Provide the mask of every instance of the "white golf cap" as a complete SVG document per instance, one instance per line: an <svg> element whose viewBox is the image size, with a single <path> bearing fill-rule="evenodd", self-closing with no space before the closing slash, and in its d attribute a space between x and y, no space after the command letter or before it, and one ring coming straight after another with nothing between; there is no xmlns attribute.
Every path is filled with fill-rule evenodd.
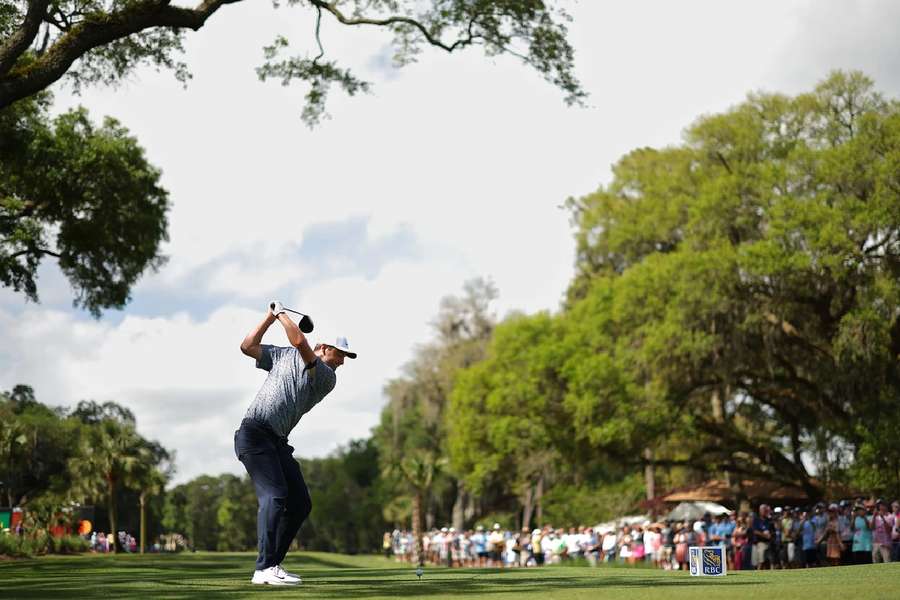
<svg viewBox="0 0 900 600"><path fill-rule="evenodd" d="M347 338L342 336L338 336L334 343L322 342L326 344L334 347L341 351L349 358L353 359L357 358L357 353L353 352L350 348Z"/></svg>

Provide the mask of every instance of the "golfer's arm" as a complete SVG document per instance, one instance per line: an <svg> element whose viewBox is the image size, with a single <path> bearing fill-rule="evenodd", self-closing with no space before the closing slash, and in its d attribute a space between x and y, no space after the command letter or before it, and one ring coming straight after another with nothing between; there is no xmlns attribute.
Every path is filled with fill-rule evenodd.
<svg viewBox="0 0 900 600"><path fill-rule="evenodd" d="M298 349L305 364L308 365L315 360L316 356L304 334L300 330L297 324L287 315L283 313L277 318L284 328L290 344L294 347Z"/></svg>
<svg viewBox="0 0 900 600"><path fill-rule="evenodd" d="M271 313L267 313L266 317L252 330L247 335L240 345L241 352L259 361L261 355L261 342L263 336L271 324L275 322L275 317Z"/></svg>

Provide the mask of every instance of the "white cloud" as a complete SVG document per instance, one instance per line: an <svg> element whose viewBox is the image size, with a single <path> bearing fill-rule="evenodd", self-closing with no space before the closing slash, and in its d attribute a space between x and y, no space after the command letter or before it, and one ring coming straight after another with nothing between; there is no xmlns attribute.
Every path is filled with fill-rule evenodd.
<svg viewBox="0 0 900 600"><path fill-rule="evenodd" d="M231 435L264 376L237 348L273 295L314 317L317 335L345 334L361 355L341 368L337 390L302 420L291 439L300 454L321 455L352 438L365 435L378 418L382 387L431 335L429 324L443 295L459 292L466 278L492 276L500 291L499 311L556 309L572 273L574 245L567 214L558 207L567 197L590 192L610 178L609 165L634 147L679 143L681 131L700 114L723 110L757 89L807 90L834 65L868 70L896 96L898 41L890 30L898 11L892 2L761 2L738 4L709 0L685 3L646 0L627 3L575 3L571 31L580 76L591 95L588 109L566 108L560 92L511 58L486 58L476 51L451 56L428 50L419 63L386 77L384 67L385 32L323 24L325 51L375 82L374 94L348 99L335 89L328 105L335 118L312 132L299 120L304 88L259 83L253 70L262 59L261 47L281 32L295 39L297 52L316 52L310 38L315 13L247 3L225 6L199 33L187 35L187 60L195 76L185 91L170 74L145 70L119 90L90 90L80 99L57 90L59 109L81 102L96 116L115 115L138 137L171 193L169 265L141 280L126 311L106 313L100 322L70 308L71 294L55 268L41 269L42 305L27 304L17 295L0 291L0 390L22 382L34 385L40 401L71 405L84 398L118 401L135 411L141 431L178 452L179 482L204 472L242 472L231 451ZM273 329L265 340L285 344L283 333Z"/></svg>

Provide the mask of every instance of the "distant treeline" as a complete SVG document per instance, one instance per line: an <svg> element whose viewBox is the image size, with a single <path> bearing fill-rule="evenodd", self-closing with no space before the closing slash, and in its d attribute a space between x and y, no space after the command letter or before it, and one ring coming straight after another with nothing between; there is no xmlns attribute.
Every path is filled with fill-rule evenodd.
<svg viewBox="0 0 900 600"><path fill-rule="evenodd" d="M135 417L131 411L113 402L82 401L74 409L52 408L39 402L30 386L18 385L8 392L0 392L0 463L3 467L0 477L0 501L11 507L25 507L25 529L28 534L46 533L55 526L64 526L73 531L81 512L78 507L94 505L93 524L99 530L139 532L142 522L149 525L145 534L151 538L160 532L163 487L172 469L172 454L156 442L145 439L137 433Z"/></svg>

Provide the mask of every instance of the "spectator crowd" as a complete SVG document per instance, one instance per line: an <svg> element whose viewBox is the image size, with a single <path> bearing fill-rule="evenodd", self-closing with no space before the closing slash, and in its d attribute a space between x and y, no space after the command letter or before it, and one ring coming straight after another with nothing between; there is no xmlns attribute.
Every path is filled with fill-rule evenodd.
<svg viewBox="0 0 900 600"><path fill-rule="evenodd" d="M458 531L451 527L435 528L423 534L422 543L425 562L450 567L529 567L583 560L593 566L604 563L653 566L668 570L687 570L689 546L724 546L730 570L803 568L899 561L900 554L900 502L875 501L866 503L860 499L856 502L821 503L808 507L774 507L761 503L754 512L728 513L714 516L708 513L697 519L647 521L610 526L555 528L550 524L531 530L512 531L495 522L489 529L479 525L474 530ZM401 562L417 562L412 532L395 530L384 534L383 549L386 556L394 555Z"/></svg>
<svg viewBox="0 0 900 600"><path fill-rule="evenodd" d="M151 553L168 552L179 552L190 547L182 534L174 533L172 534L161 534L156 541L148 545L146 551ZM109 553L113 551L114 538L112 533L94 532L83 536L88 542L91 551L98 553ZM124 531L119 531L118 534L120 547L127 553L139 553L139 546L137 538Z"/></svg>

